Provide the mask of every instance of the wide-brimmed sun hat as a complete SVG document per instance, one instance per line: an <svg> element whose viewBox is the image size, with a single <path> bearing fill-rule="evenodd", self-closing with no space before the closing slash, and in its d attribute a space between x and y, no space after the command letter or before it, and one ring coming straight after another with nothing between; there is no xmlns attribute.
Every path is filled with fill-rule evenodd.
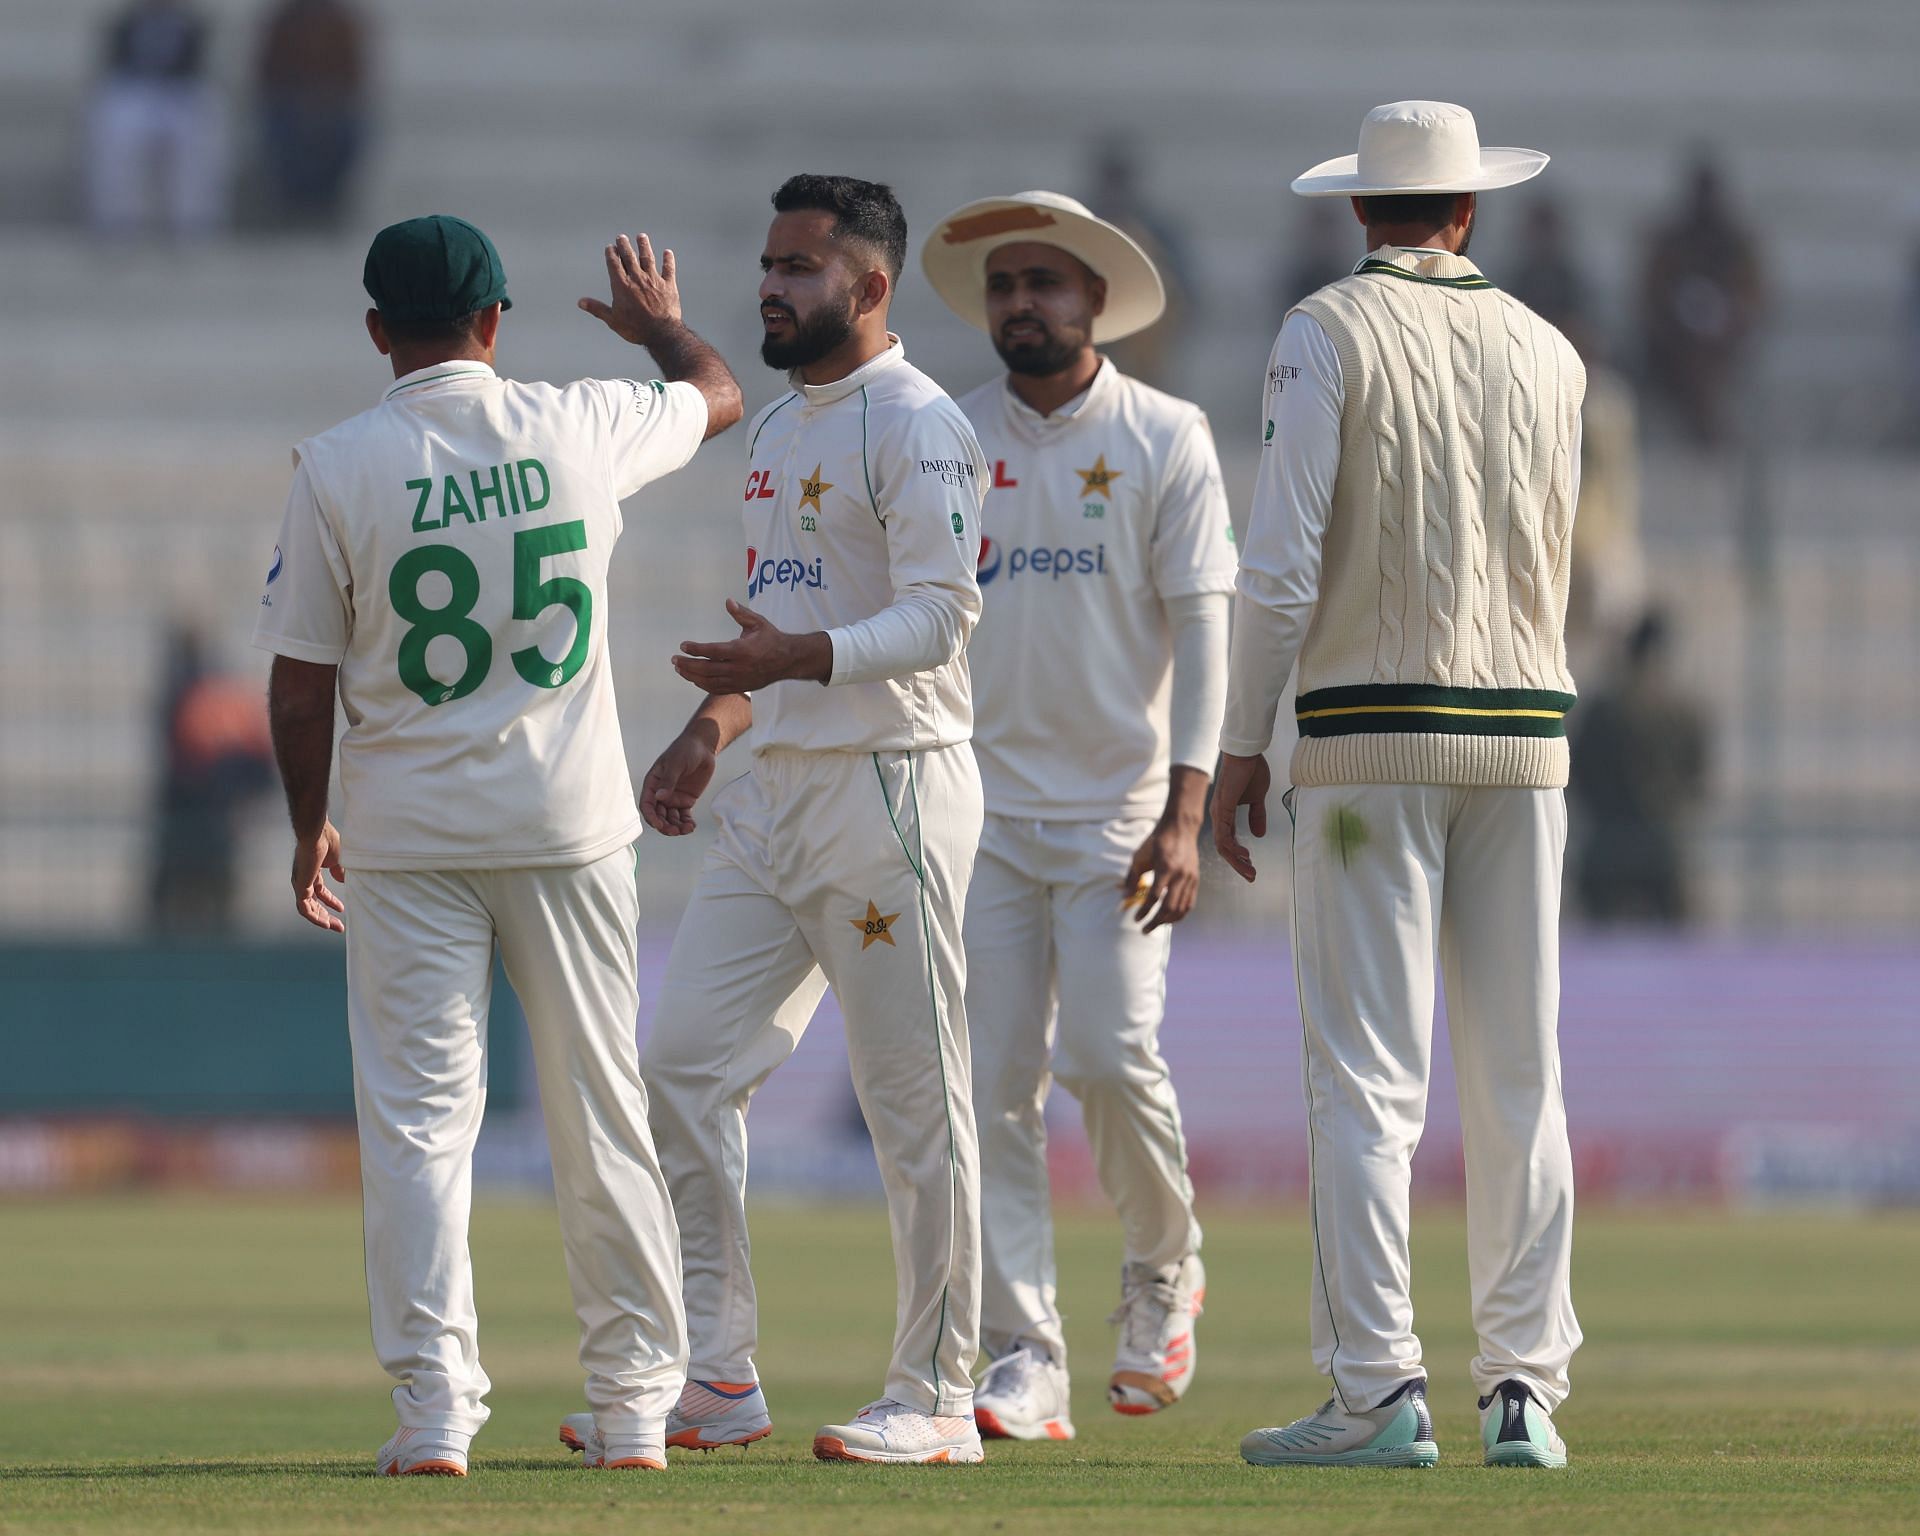
<svg viewBox="0 0 1920 1536"><path fill-rule="evenodd" d="M1106 307L1094 320L1092 340L1097 344L1115 341L1152 325L1165 310L1165 293L1160 276L1144 250L1121 229L1097 217L1080 202L1057 193L1039 190L973 201L938 221L921 250L923 269L932 288L958 317L984 332L989 329L986 308L986 261L992 252L1008 244L1034 242L1054 246L1076 257L1108 284Z"/></svg>
<svg viewBox="0 0 1920 1536"><path fill-rule="evenodd" d="M1292 191L1307 198L1478 192L1515 185L1538 175L1550 161L1546 153L1524 148L1481 146L1472 112L1453 103L1414 100L1386 104L1370 110L1361 128L1358 153L1325 160L1291 182Z"/></svg>

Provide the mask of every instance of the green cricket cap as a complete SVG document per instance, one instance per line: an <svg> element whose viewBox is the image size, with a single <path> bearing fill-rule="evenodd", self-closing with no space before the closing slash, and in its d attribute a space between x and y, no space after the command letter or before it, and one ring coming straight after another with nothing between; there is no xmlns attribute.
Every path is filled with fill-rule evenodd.
<svg viewBox="0 0 1920 1536"><path fill-rule="evenodd" d="M498 251L483 230L457 217L438 214L410 219L381 229L369 248L363 271L363 286L383 316L403 321L452 321L498 302L503 309L512 308Z"/></svg>

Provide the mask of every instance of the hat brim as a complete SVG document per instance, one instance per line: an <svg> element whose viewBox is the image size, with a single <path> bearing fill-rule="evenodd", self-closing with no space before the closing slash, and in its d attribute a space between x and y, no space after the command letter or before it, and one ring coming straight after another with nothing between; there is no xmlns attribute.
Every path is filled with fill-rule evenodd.
<svg viewBox="0 0 1920 1536"><path fill-rule="evenodd" d="M1414 195L1489 191L1520 184L1542 173L1551 156L1535 150L1510 147L1482 147L1477 174L1430 183L1388 185L1362 180L1357 171L1358 155L1347 155L1324 161L1292 181L1291 190L1302 197L1336 197Z"/></svg>
<svg viewBox="0 0 1920 1536"><path fill-rule="evenodd" d="M1106 309L1095 318L1091 340L1096 344L1110 343L1149 327L1161 317L1166 306L1164 285L1153 263L1141 247L1116 226L1091 216L1020 199L994 198L967 204L940 221L922 247L922 268L932 289L959 318L985 333L990 330L986 307L986 261L993 251L1010 244L1033 242L1066 250L1107 281Z"/></svg>

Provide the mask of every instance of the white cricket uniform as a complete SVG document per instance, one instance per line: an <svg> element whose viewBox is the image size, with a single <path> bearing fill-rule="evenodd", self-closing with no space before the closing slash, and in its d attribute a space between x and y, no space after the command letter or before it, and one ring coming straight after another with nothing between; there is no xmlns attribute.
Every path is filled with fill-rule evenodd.
<svg viewBox="0 0 1920 1536"><path fill-rule="evenodd" d="M475 1432L486 1418L467 1241L472 1151L484 1104L486 1030L495 943L529 1020L591 1407L611 1430L660 1424L684 1383L685 1333L673 1215L651 1141L637 1056L635 837L641 832L618 723L607 640L607 572L626 496L691 459L709 420L703 397L691 385L587 380L563 388L502 380L480 362L454 361L401 377L376 407L298 446L291 494L260 608L254 643L285 657L336 666L347 728L340 745L342 859L351 877L347 926L349 1006L363 1177L367 1276L376 1352L392 1376L401 1425Z"/></svg>
<svg viewBox="0 0 1920 1536"><path fill-rule="evenodd" d="M994 1356L1030 1341L1066 1364L1056 1285L1046 1154L1045 1101L1054 1076L1078 1098L1101 1185L1121 1215L1127 1261L1157 1268L1176 1263L1201 1245L1176 1098L1158 1042L1172 929L1147 933L1121 903L1120 880L1164 809L1172 762L1212 770L1225 686L1225 613L1236 567L1224 488L1204 413L1128 377L1105 359L1086 393L1047 417L1031 409L999 378L961 400L994 467L979 570L985 611L968 654L979 697L975 737L988 814L967 910L968 1004L983 1171L983 1343ZM1185 686L1198 706L1177 743L1172 692L1176 655L1169 611L1194 598L1215 611Z"/></svg>
<svg viewBox="0 0 1920 1536"><path fill-rule="evenodd" d="M1437 775L1407 752L1398 770L1305 777L1284 799L1292 825L1294 959L1303 1025L1303 1075L1309 1111L1314 1245L1310 1306L1313 1357L1344 1409L1366 1410L1426 1373L1410 1300L1410 1161L1425 1122L1438 953L1445 984L1466 1162L1472 1308L1480 1345L1470 1373L1483 1396L1507 1378L1522 1380L1550 1412L1568 1395L1568 1364L1582 1337L1571 1303L1572 1175L1557 1050L1559 897L1567 821L1562 791ZM1368 642L1394 618L1386 578L1411 585L1413 565L1381 553L1357 564L1364 587L1380 591L1365 614L1328 608L1329 573L1352 574L1358 520L1336 520L1342 485L1395 452L1379 431L1357 446L1341 353L1315 316L1298 307L1286 317L1270 357L1263 397L1264 445L1242 557L1223 750L1247 757L1268 750L1279 700L1303 645L1350 622ZM1556 458L1553 406L1565 398L1541 378L1537 421L1515 423L1516 449L1534 451L1528 520L1513 516L1515 550L1578 498L1578 394ZM1469 444L1499 443L1508 408L1475 410L1447 393L1408 418L1437 429L1425 475L1484 469ZM1400 268L1478 275L1464 259L1427 250L1384 252ZM1499 319L1468 307L1502 298L1464 298L1450 309L1458 338L1495 333ZM1427 375L1451 387L1480 372L1440 346L1422 355ZM1541 321L1507 318L1530 358L1564 346ZM1497 572L1488 608L1525 610ZM1299 776L1313 715L1303 710L1293 769ZM1535 606L1550 642L1562 616L1545 600ZM1389 743L1419 738L1384 734L1347 739ZM1391 338L1402 326L1385 318L1377 331ZM1428 496L1434 525L1448 514Z"/></svg>
<svg viewBox="0 0 1920 1536"><path fill-rule="evenodd" d="M896 338L887 351L836 383L795 387L754 421L745 480L746 602L783 630L830 634L832 682L782 681L754 694L753 766L715 797L718 833L679 928L643 1062L655 1134L682 1228L692 1378L733 1383L756 1381L757 1317L744 1207L748 1105L753 1092L794 1049L828 983L844 1014L849 1061L888 1197L898 1282L896 1330L885 1395L935 1415L970 1413L979 1306L978 1158L970 1090L961 919L982 821L965 645L980 610L975 574L986 471L972 428L946 394L907 362Z"/></svg>

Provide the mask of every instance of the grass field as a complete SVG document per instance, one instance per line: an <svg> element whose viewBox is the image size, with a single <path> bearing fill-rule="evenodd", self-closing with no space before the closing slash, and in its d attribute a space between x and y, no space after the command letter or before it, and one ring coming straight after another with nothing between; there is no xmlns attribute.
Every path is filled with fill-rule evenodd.
<svg viewBox="0 0 1920 1536"><path fill-rule="evenodd" d="M751 1451L682 1456L667 1474L586 1474L552 1441L555 1423L579 1398L567 1296L552 1213L538 1204L489 1204L475 1216L482 1346L495 1409L466 1482L372 1477L370 1455L391 1427L390 1407L367 1341L356 1209L346 1204L166 1201L0 1205L0 1531L496 1533L665 1529L777 1532L1387 1531L1672 1532L1914 1531L1920 1524L1920 1433L1910 1384L1920 1367L1911 1278L1920 1270L1920 1218L1738 1218L1700 1213L1589 1216L1582 1221L1575 1292L1588 1338L1560 1423L1575 1461L1563 1475L1481 1468L1469 1383L1462 1223L1450 1212L1428 1214L1416 1234L1417 1288L1443 1462L1435 1472L1249 1469L1236 1456L1242 1432L1310 1410L1321 1394L1304 1356L1304 1225L1297 1212L1212 1216L1207 1239L1211 1281L1198 1380L1189 1400L1153 1420L1122 1420L1102 1404L1117 1241L1108 1221L1077 1216L1062 1223L1061 1249L1080 1438L1069 1446L991 1444L984 1468L866 1468L814 1463L809 1444L816 1423L848 1414L878 1391L893 1305L882 1215L863 1207L761 1210L755 1251L765 1306L762 1365L777 1432Z"/></svg>

